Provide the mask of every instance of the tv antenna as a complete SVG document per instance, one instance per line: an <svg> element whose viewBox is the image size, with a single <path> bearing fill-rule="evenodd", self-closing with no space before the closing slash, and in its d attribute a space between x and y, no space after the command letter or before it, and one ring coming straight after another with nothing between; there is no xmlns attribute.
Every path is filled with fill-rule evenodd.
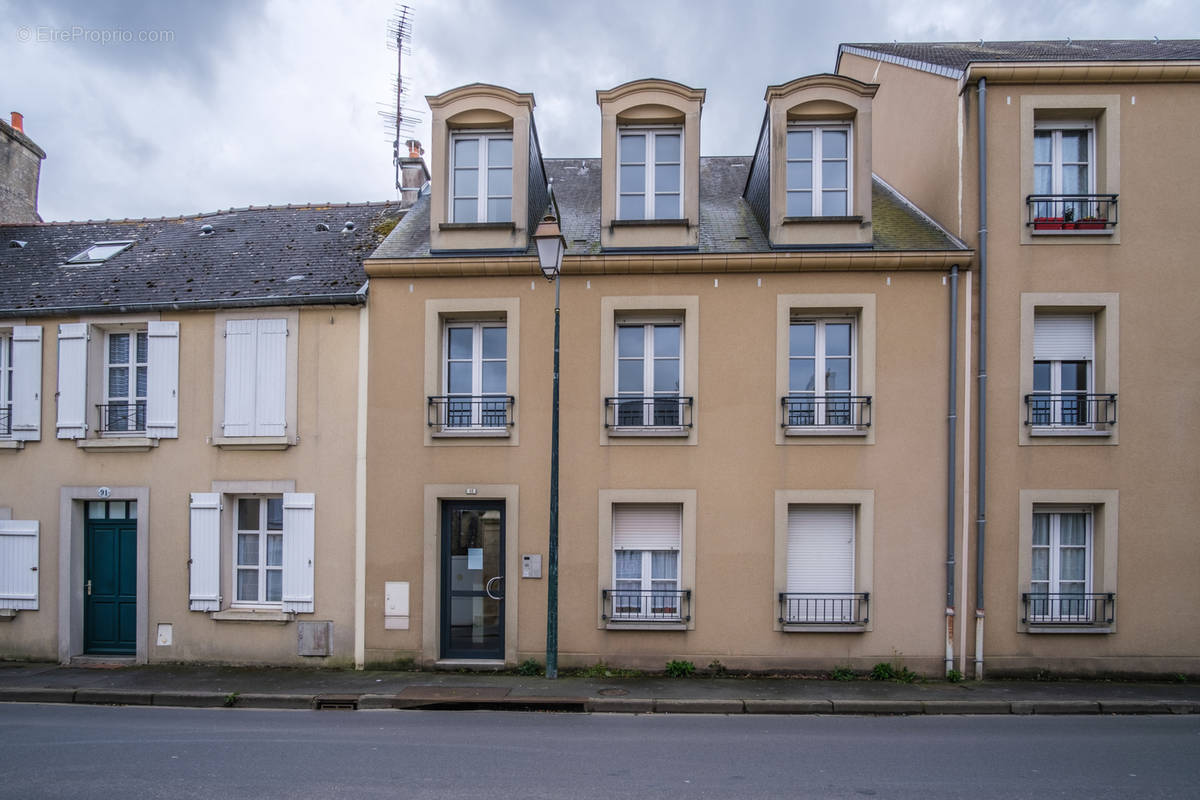
<svg viewBox="0 0 1200 800"><path fill-rule="evenodd" d="M399 4L387 25L387 46L397 52L397 68L393 86L395 93L394 108L389 101L379 112L392 139L393 163L395 170L395 188L401 190L401 161L404 156L401 150L401 141L407 136L411 137L415 124L420 121L418 115L404 103L409 95L403 70L403 57L412 55L411 47L413 11L409 5ZM419 157L423 152L419 143L410 138L407 142L407 157Z"/></svg>

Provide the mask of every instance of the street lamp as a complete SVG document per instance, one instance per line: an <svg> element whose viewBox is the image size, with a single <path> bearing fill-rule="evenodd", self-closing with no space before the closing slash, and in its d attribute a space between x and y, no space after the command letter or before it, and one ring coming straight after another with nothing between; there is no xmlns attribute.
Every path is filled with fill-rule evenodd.
<svg viewBox="0 0 1200 800"><path fill-rule="evenodd" d="M559 226L557 205L551 184L549 191L552 211L545 216L533 235L537 248L540 269L547 280L553 280L555 285L553 380L549 534L547 586L546 678L557 679L558 631L558 533L559 415L560 273L566 243Z"/></svg>

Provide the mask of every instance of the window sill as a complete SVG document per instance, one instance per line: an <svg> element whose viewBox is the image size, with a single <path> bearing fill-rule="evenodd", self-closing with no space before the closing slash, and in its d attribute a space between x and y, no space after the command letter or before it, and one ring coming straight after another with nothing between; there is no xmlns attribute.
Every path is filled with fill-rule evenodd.
<svg viewBox="0 0 1200 800"><path fill-rule="evenodd" d="M686 437L690 435L691 429L683 426L655 427L648 426L644 427L610 427L607 434L611 437Z"/></svg>
<svg viewBox="0 0 1200 800"><path fill-rule="evenodd" d="M1093 625L1089 624L1038 624L1027 624L1025 632L1029 634L1109 634L1115 632L1115 627L1110 624Z"/></svg>
<svg viewBox="0 0 1200 800"><path fill-rule="evenodd" d="M4 621L11 622L16 616L18 612L18 609L0 608L0 621Z"/></svg>
<svg viewBox="0 0 1200 800"><path fill-rule="evenodd" d="M297 443L288 437L213 437L212 444L223 450L284 450Z"/></svg>
<svg viewBox="0 0 1200 800"><path fill-rule="evenodd" d="M1036 237L1049 236L1060 236L1064 237L1077 236L1113 236L1115 233L1115 228L1077 230L1047 229L1041 229L1033 228L1032 235Z"/></svg>
<svg viewBox="0 0 1200 800"><path fill-rule="evenodd" d="M154 439L142 437L109 437L111 438L83 439L76 440L76 446L80 449L88 451L115 452L147 452L151 449L157 447L159 443L158 439Z"/></svg>
<svg viewBox="0 0 1200 800"><path fill-rule="evenodd" d="M1110 437L1113 431L1109 428L1099 429L1089 427L1071 428L1065 427L1031 426L1029 436L1038 438L1053 437L1071 438L1082 437Z"/></svg>
<svg viewBox="0 0 1200 800"><path fill-rule="evenodd" d="M0 451L17 451L24 448L24 441L20 440L4 439L0 439Z"/></svg>
<svg viewBox="0 0 1200 800"><path fill-rule="evenodd" d="M609 224L609 228L634 227L689 227L689 220L685 218L679 218L677 219L645 219L637 220L631 219L627 220L615 219L611 220Z"/></svg>
<svg viewBox="0 0 1200 800"><path fill-rule="evenodd" d="M831 223L858 224L862 224L864 218L859 215L854 215L850 216L787 216L783 217L782 221L783 225L796 224L802 225L807 224L827 224Z"/></svg>
<svg viewBox="0 0 1200 800"><path fill-rule="evenodd" d="M867 627L865 623L848 623L844 624L838 623L834 624L826 623L782 623L782 631L786 633L866 633Z"/></svg>
<svg viewBox="0 0 1200 800"><path fill-rule="evenodd" d="M220 622L240 622L286 624L294 620L294 613L272 608L233 608L209 613L209 619Z"/></svg>
<svg viewBox="0 0 1200 800"><path fill-rule="evenodd" d="M631 620L627 621L607 621L604 627L609 630L648 631L687 631L688 623L680 620L659 622L647 620Z"/></svg>
<svg viewBox="0 0 1200 800"><path fill-rule="evenodd" d="M852 426L785 426L784 435L790 437L806 437L811 436L815 437L830 436L863 437L869 435L869 428L859 428Z"/></svg>
<svg viewBox="0 0 1200 800"><path fill-rule="evenodd" d="M439 224L439 230L446 231L475 230L495 230L516 231L515 222L484 222L456 223L448 222Z"/></svg>
<svg viewBox="0 0 1200 800"><path fill-rule="evenodd" d="M430 434L432 438L439 439L472 438L508 438L512 435L508 428L467 428L463 429L459 429L436 431Z"/></svg>

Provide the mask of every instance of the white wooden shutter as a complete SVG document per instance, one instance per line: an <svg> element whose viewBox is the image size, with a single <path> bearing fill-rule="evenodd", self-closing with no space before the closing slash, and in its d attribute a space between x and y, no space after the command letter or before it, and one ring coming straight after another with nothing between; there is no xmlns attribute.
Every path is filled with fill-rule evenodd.
<svg viewBox="0 0 1200 800"><path fill-rule="evenodd" d="M264 319L257 321L257 370L255 394L255 436L284 436L286 431L286 415L287 319Z"/></svg>
<svg viewBox="0 0 1200 800"><path fill-rule="evenodd" d="M40 440L42 361L42 326L14 326L12 340L12 401L11 436L14 440L29 441Z"/></svg>
<svg viewBox="0 0 1200 800"><path fill-rule="evenodd" d="M220 493L192 493L190 499L190 586L189 597L190 609L194 611L217 611L220 607Z"/></svg>
<svg viewBox="0 0 1200 800"><path fill-rule="evenodd" d="M679 550L681 539L681 506L677 504L617 504L612 508L613 550Z"/></svg>
<svg viewBox="0 0 1200 800"><path fill-rule="evenodd" d="M256 340L257 325L255 320L227 320L225 338L226 357L225 364L225 402L223 426L223 434L230 437L254 435L254 408Z"/></svg>
<svg viewBox="0 0 1200 800"><path fill-rule="evenodd" d="M148 364L146 414L146 436L153 438L178 438L179 323L175 321L150 321L148 325Z"/></svg>
<svg viewBox="0 0 1200 800"><path fill-rule="evenodd" d="M849 593L854 591L854 508L850 506L823 506L795 505L789 507L788 520L787 586L788 593Z"/></svg>
<svg viewBox="0 0 1200 800"><path fill-rule="evenodd" d="M0 521L0 609L36 610L38 606L39 530L39 521Z"/></svg>
<svg viewBox="0 0 1200 800"><path fill-rule="evenodd" d="M315 495L311 493L283 493L283 567L282 606L284 611L311 614L314 610L315 513L314 506Z"/></svg>
<svg viewBox="0 0 1200 800"><path fill-rule="evenodd" d="M88 325L84 323L59 324L58 342L57 438L76 439L85 437L87 432L86 413L86 394Z"/></svg>
<svg viewBox="0 0 1200 800"><path fill-rule="evenodd" d="M1092 360L1094 349L1094 316L1090 314L1047 314L1037 313L1035 319L1034 356L1035 360Z"/></svg>

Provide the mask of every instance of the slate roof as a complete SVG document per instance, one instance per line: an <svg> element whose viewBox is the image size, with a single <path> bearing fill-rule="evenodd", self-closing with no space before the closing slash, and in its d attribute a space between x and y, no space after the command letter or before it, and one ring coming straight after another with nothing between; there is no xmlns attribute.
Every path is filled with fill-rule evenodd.
<svg viewBox="0 0 1200 800"><path fill-rule="evenodd" d="M952 77L959 77L972 62L1064 62L1087 61L1157 61L1200 60L1200 40L1165 40L1074 40L1052 41L843 43L839 47L839 59L842 52L879 56L897 63L918 62L929 70Z"/></svg>
<svg viewBox="0 0 1200 800"><path fill-rule="evenodd" d="M253 207L171 218L0 225L0 316L26 316L84 310L95 312L195 306L232 307L272 304L355 303L363 298L355 296L366 280L361 261L374 250L386 232L383 224L402 213L397 202ZM133 240L136 244L99 265L67 265L66 261L98 241ZM201 236L203 225L212 225L213 234ZM354 223L354 230L342 232L347 221ZM328 231L317 231L318 222L328 226Z"/></svg>
<svg viewBox="0 0 1200 800"><path fill-rule="evenodd" d="M772 251L766 235L742 195L751 162L750 156L700 157L700 253L747 253ZM548 175L552 180L561 218L560 224L568 245L567 255L597 255L603 253L600 242L601 171L599 158L543 160ZM873 182L872 208L874 241L872 249L886 251L959 250L967 248L876 177ZM431 257L429 241L429 192L426 188L415 205L371 257L375 259L399 259ZM532 240L526 253L536 255Z"/></svg>

